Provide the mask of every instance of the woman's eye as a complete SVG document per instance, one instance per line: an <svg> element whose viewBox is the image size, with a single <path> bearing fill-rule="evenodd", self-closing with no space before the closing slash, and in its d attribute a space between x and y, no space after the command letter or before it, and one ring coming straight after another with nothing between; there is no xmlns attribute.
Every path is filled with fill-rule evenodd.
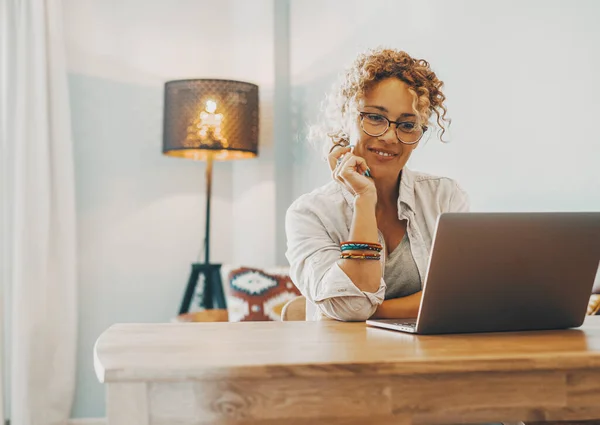
<svg viewBox="0 0 600 425"><path fill-rule="evenodd" d="M403 123L399 123L398 127L403 131L409 131L407 132L413 131L417 128L416 123L412 122L401 122Z"/></svg>
<svg viewBox="0 0 600 425"><path fill-rule="evenodd" d="M367 114L366 117L369 121L376 123L380 123L385 121L385 119L383 116L375 114Z"/></svg>

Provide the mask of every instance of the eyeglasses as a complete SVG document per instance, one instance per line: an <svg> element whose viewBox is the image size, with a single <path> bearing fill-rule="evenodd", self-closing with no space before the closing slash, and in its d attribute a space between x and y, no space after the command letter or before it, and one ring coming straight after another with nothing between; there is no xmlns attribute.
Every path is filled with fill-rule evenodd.
<svg viewBox="0 0 600 425"><path fill-rule="evenodd" d="M362 130L368 135L374 137L380 136L386 133L392 123L396 125L396 137L402 144L411 145L418 143L424 133L428 130L428 126L420 125L414 121L391 121L383 115L373 113L359 112Z"/></svg>

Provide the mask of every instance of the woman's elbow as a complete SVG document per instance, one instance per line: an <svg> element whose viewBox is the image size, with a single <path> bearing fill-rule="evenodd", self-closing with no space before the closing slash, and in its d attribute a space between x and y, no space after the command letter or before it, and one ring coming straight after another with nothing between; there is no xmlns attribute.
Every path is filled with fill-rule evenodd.
<svg viewBox="0 0 600 425"><path fill-rule="evenodd" d="M365 321L371 317L375 312L378 306L373 304L369 299L357 297L333 297L316 303L318 309L325 315L335 320L347 322L358 322Z"/></svg>

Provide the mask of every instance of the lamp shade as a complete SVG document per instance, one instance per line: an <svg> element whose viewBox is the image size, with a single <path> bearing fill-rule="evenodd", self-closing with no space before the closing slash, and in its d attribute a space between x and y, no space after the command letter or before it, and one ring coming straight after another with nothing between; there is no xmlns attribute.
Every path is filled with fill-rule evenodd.
<svg viewBox="0 0 600 425"><path fill-rule="evenodd" d="M163 135L163 154L199 160L206 160L210 157L215 160L243 159L257 156L258 152L259 110L257 85L239 81L216 79L172 80L165 83Z"/></svg>

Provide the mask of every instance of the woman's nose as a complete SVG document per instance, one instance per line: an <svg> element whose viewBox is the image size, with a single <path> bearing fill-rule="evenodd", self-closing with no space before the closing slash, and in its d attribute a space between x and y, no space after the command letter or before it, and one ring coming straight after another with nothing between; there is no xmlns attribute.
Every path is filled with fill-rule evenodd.
<svg viewBox="0 0 600 425"><path fill-rule="evenodd" d="M400 142L397 138L394 126L392 125L391 124L385 132L377 138L387 144L396 144Z"/></svg>

